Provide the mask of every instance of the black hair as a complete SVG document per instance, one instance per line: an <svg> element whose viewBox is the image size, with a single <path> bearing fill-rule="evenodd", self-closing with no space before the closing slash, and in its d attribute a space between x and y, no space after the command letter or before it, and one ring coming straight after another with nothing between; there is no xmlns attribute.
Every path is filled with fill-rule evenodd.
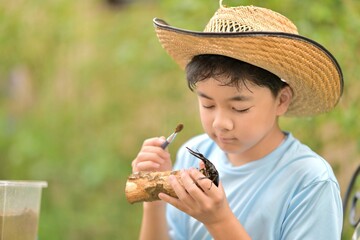
<svg viewBox="0 0 360 240"><path fill-rule="evenodd" d="M249 82L259 86L269 88L274 96L276 97L281 89L288 85L274 74L264 69L236 59L221 55L205 54L195 56L186 67L186 75L189 87L192 91L196 88L196 84L201 81L211 78L218 80L217 77L221 76L226 77L227 81L225 83L222 79L221 85L225 86L234 86L238 88L242 86L246 87L246 83Z"/></svg>

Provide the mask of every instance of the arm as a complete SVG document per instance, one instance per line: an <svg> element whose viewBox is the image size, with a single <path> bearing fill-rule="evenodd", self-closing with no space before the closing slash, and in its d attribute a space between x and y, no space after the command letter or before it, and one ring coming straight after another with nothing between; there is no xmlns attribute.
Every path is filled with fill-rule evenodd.
<svg viewBox="0 0 360 240"><path fill-rule="evenodd" d="M161 148L161 144L166 140L163 138L152 138L144 141L141 149L137 156L132 163L133 172L142 171L164 171L171 170L172 166L169 152L166 151ZM168 234L165 212L166 203L158 201L154 202L143 202L143 215L141 228L140 233L140 240L150 240L154 239L158 240L169 239Z"/></svg>
<svg viewBox="0 0 360 240"><path fill-rule="evenodd" d="M222 221L215 224L209 224L205 225L208 230L215 240L225 240L229 239L229 233L231 233L231 238L245 240L251 239L249 235L248 235L243 227L236 217L231 213L228 218L227 218Z"/></svg>
<svg viewBox="0 0 360 240"><path fill-rule="evenodd" d="M208 179L203 179L204 175L195 169L191 169L188 171L183 171L181 174L181 178L182 184L177 181L177 179L171 176L169 179L171 184L175 191L179 199L173 198L163 193L159 194L160 198L203 223L213 237L218 240L225 239L229 239L229 233L231 233L231 238L236 239L250 239L250 237L232 212L226 199L225 193L220 183L219 187L217 187Z"/></svg>
<svg viewBox="0 0 360 240"><path fill-rule="evenodd" d="M165 215L166 207L165 203L161 201L157 201L155 202L147 202L143 203L143 216L140 234L139 240L143 240L165 240L169 239L166 219Z"/></svg>

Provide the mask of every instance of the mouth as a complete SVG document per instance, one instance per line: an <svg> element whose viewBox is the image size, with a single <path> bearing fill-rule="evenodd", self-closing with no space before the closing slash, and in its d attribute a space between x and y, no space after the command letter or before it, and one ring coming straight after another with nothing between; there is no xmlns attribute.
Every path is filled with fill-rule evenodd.
<svg viewBox="0 0 360 240"><path fill-rule="evenodd" d="M233 137L217 136L215 137L219 140L218 141L224 144L230 144L235 142L236 140L237 139Z"/></svg>

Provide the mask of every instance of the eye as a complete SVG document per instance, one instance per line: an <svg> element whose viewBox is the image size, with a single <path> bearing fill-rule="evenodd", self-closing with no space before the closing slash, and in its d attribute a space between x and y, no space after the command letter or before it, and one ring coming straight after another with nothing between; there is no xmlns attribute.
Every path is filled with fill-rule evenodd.
<svg viewBox="0 0 360 240"><path fill-rule="evenodd" d="M237 112L241 113L245 113L249 111L251 107L243 109L238 109L233 107L232 109Z"/></svg>
<svg viewBox="0 0 360 240"><path fill-rule="evenodd" d="M202 107L206 109L210 109L214 108L214 105L202 105Z"/></svg>

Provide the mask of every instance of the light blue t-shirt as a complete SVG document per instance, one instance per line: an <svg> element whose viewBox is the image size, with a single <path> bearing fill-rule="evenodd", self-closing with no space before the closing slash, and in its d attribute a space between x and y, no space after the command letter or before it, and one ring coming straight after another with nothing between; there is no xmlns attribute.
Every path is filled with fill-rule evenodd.
<svg viewBox="0 0 360 240"><path fill-rule="evenodd" d="M179 149L174 169L186 169L199 166L199 160L191 155L184 146L200 152L212 162L217 169L229 203L232 210L253 240L327 240L340 240L342 227L342 204L339 186L330 166L324 159L302 144L289 133L287 133L287 138L279 147L263 158L238 167L232 166L225 154L207 135L200 135L190 140ZM171 238L189 240L212 239L204 225L188 215L172 206L167 205L167 219ZM232 239L231 232L228 239Z"/></svg>

